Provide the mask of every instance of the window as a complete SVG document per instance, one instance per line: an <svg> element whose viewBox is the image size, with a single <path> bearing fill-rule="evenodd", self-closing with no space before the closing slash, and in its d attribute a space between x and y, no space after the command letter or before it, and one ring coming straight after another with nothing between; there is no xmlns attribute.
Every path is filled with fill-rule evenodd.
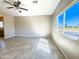
<svg viewBox="0 0 79 59"><path fill-rule="evenodd" d="M64 10L63 14L61 14L57 17L58 21L57 19L58 23L57 21L58 25L58 31L60 27L62 29L65 36L72 39L77 40L79 40L79 2L75 4L65 11Z"/></svg>
<svg viewBox="0 0 79 59"><path fill-rule="evenodd" d="M0 21L0 28L3 28L3 23L4 22Z"/></svg>

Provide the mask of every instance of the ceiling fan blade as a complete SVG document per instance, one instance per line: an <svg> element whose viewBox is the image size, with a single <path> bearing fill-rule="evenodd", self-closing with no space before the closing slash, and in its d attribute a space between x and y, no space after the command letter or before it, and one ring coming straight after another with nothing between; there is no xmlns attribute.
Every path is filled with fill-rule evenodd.
<svg viewBox="0 0 79 59"><path fill-rule="evenodd" d="M5 2L11 5L14 5L9 2L5 0L2 0Z"/></svg>
<svg viewBox="0 0 79 59"><path fill-rule="evenodd" d="M26 11L27 11L29 10L21 7L18 8Z"/></svg>
<svg viewBox="0 0 79 59"><path fill-rule="evenodd" d="M7 9L10 9L15 7L7 7Z"/></svg>

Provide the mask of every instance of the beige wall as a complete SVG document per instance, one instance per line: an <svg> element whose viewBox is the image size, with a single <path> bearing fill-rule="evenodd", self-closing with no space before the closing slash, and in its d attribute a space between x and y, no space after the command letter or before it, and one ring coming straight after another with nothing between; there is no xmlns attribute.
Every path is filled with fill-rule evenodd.
<svg viewBox="0 0 79 59"><path fill-rule="evenodd" d="M62 52L66 57L68 59L79 59L79 41L75 41L70 39L65 38L62 33L57 32L57 28L56 19L56 14L57 16L59 12L60 14L60 10L61 12L63 8L68 7L66 6L70 4L70 2L66 1L63 0L63 4L64 4L66 5L62 6L62 3L60 3L61 5L60 4L58 8L59 8L61 9L57 9L54 14L53 17L54 15L53 20L52 24L53 22L52 28L52 32L53 36L52 34L53 42L54 40L56 44Z"/></svg>
<svg viewBox="0 0 79 59"><path fill-rule="evenodd" d="M23 16L18 16L20 17L15 17L15 28L16 36L21 36L34 37L46 37L50 36L51 28L50 19L51 21L51 16L32 16L34 17L30 16L27 17Z"/></svg>
<svg viewBox="0 0 79 59"><path fill-rule="evenodd" d="M52 16L31 16L27 17L23 16L21 17L17 16L19 17L14 17L3 14L0 14L0 16L4 16L4 28L5 38L11 37L16 35L17 36L21 36L34 37L50 37L51 35L51 20ZM14 20L15 18L15 22L14 24Z"/></svg>
<svg viewBox="0 0 79 59"><path fill-rule="evenodd" d="M9 38L10 37L15 36L15 30L14 21L14 17L8 15L0 14L0 16L3 16L4 18L4 30L5 38Z"/></svg>

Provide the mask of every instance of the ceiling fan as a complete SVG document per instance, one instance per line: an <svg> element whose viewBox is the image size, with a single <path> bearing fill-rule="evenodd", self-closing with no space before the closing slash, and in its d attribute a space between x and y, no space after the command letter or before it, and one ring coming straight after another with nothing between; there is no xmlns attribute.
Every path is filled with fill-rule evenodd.
<svg viewBox="0 0 79 59"><path fill-rule="evenodd" d="M22 2L18 0L13 2L14 3L8 2L10 1L2 0L8 4L9 4L13 7L7 7L7 9L9 9L16 8L17 10L22 9L19 11L21 14L21 10L29 11L28 10L28 9L20 7L21 3Z"/></svg>

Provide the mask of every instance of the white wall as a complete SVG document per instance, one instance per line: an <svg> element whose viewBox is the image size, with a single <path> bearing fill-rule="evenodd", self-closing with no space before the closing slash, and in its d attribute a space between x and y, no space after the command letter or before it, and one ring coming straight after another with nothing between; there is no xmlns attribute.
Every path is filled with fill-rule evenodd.
<svg viewBox="0 0 79 59"><path fill-rule="evenodd" d="M51 23L50 19L51 21L51 16L27 16L29 17L21 16L17 16L19 17L15 17L15 28L16 36L21 36L34 37L46 37L50 36L51 28L51 24L49 23Z"/></svg>
<svg viewBox="0 0 79 59"><path fill-rule="evenodd" d="M15 36L15 32L14 21L14 17L5 15L4 18L4 28L5 32L4 30L5 34L5 38L6 38L10 37Z"/></svg>
<svg viewBox="0 0 79 59"><path fill-rule="evenodd" d="M4 18L4 35L5 37L3 38L7 38L15 36L15 30L14 21L14 17L8 15L0 14L0 16L3 16Z"/></svg>

